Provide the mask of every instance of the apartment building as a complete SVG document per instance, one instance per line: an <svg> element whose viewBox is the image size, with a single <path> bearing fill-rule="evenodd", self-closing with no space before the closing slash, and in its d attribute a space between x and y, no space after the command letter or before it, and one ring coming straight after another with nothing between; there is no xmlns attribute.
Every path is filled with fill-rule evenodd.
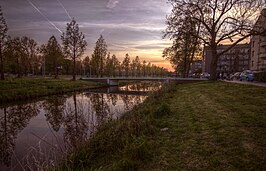
<svg viewBox="0 0 266 171"><path fill-rule="evenodd" d="M264 70L266 70L266 34L262 35L251 36L251 54L250 69L253 70L259 71ZM266 28L266 9L264 9L261 13L261 14L256 23L254 27L255 30L260 31L265 30Z"/></svg>
<svg viewBox="0 0 266 171"><path fill-rule="evenodd" d="M238 72L249 69L250 61L250 44L246 43L247 44L239 44L235 46L230 50L221 56L219 58L217 64L217 73L226 74L228 75L233 73ZM210 46L209 48L208 46L204 48L203 57L203 72L205 72L210 73L211 61L212 56ZM217 53L223 51L229 47L227 46L232 46L230 45L221 45L217 46Z"/></svg>
<svg viewBox="0 0 266 171"><path fill-rule="evenodd" d="M195 60L192 62L191 69L191 73L201 73L202 71L202 65L203 61L201 60Z"/></svg>

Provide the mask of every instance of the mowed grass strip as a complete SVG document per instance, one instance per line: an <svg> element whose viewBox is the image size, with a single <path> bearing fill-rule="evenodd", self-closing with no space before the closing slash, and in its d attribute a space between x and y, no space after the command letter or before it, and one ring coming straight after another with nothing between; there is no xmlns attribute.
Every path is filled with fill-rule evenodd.
<svg viewBox="0 0 266 171"><path fill-rule="evenodd" d="M160 145L160 154L155 161L162 161L158 164L154 163L154 168L161 170L261 170L265 169L266 161L266 88L251 86L233 84L221 82L209 82L207 83L199 83L187 85L177 85L175 94L172 99L167 102L170 106L173 113L170 117L163 118L162 122L169 128L169 132L162 132L159 137Z"/></svg>
<svg viewBox="0 0 266 171"><path fill-rule="evenodd" d="M152 95L142 104L124 115L121 119L109 122L100 127L97 133L86 143L68 155L64 161L57 167L50 169L55 170L264 170L266 163L266 89L261 87L233 84L222 82L199 82L197 83L182 84L166 87L159 92Z"/></svg>
<svg viewBox="0 0 266 171"><path fill-rule="evenodd" d="M0 81L0 102L8 102L12 101L28 99L36 97L40 97L42 96L62 93L72 91L85 89L89 88L93 88L101 85L101 84L93 82L85 81L79 81L81 80L74 81L57 79L39 78L17 78L15 79L10 79L2 81Z"/></svg>

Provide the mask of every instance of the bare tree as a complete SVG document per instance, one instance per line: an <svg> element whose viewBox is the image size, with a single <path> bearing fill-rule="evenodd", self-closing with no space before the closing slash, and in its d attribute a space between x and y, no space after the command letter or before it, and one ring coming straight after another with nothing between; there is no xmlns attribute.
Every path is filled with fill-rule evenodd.
<svg viewBox="0 0 266 171"><path fill-rule="evenodd" d="M79 27L75 20L73 18L72 21L69 23L67 23L66 30L66 32L62 34L61 39L62 39L63 47L64 52L66 56L71 58L73 62L73 80L76 80L76 63L77 59L81 57L86 49L87 43L85 39L85 37L83 33L79 31Z"/></svg>
<svg viewBox="0 0 266 171"><path fill-rule="evenodd" d="M3 51L4 47L7 37L7 32L8 30L6 22L3 16L2 10L0 5L0 61L1 65L0 63L1 76L1 80L4 80L5 79L4 74L4 62Z"/></svg>
<svg viewBox="0 0 266 171"><path fill-rule="evenodd" d="M222 55L227 52L236 45L244 40L253 34L260 34L257 32L255 32L254 25L259 13L265 5L264 0L169 0L173 7L172 12L167 18L167 28L165 33L168 37L172 38L178 33L180 25L179 24L186 16L190 16L194 21L198 22L199 30L199 34L195 35L206 45L210 47L212 55L211 66L211 79L214 80L216 79L216 71L218 58ZM228 41L232 43L228 48L222 51L217 52L217 46L220 44Z"/></svg>

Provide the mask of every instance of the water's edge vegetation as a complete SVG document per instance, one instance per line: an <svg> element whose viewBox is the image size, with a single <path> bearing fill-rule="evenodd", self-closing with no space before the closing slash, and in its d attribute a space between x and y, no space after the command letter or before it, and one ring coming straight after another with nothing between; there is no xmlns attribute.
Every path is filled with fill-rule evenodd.
<svg viewBox="0 0 266 171"><path fill-rule="evenodd" d="M153 94L146 99L145 102L136 107L118 120L111 121L101 126L96 134L87 142L67 156L64 161L57 166L48 170L162 170L196 170L200 169L207 170L224 170L255 169L262 170L265 165L265 125L266 121L265 110L265 102L266 93L265 88L245 85L240 85L221 82L200 82L195 83L164 86L160 91Z"/></svg>
<svg viewBox="0 0 266 171"><path fill-rule="evenodd" d="M57 79L29 78L17 78L15 79L10 79L3 81L0 82L0 102L3 103L12 102L16 101L32 99L41 97L51 95L63 94L69 92L76 91L80 91L92 88L95 88L106 85L102 83L98 83L87 81L80 81L82 80L73 81L67 80Z"/></svg>

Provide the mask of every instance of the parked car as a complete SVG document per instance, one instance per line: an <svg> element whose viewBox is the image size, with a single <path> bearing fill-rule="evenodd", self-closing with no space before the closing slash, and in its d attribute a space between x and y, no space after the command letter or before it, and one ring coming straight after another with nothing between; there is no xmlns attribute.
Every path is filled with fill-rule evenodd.
<svg viewBox="0 0 266 171"><path fill-rule="evenodd" d="M246 80L247 81L254 81L254 73L253 72L249 70L247 70L243 71L240 75L240 76L239 80L242 81Z"/></svg>
<svg viewBox="0 0 266 171"><path fill-rule="evenodd" d="M206 78L209 79L210 78L210 74L206 72L207 73L203 73L199 76L202 78Z"/></svg>
<svg viewBox="0 0 266 171"><path fill-rule="evenodd" d="M230 76L230 80L239 80L240 78L240 76L241 72L237 72L235 73Z"/></svg>

